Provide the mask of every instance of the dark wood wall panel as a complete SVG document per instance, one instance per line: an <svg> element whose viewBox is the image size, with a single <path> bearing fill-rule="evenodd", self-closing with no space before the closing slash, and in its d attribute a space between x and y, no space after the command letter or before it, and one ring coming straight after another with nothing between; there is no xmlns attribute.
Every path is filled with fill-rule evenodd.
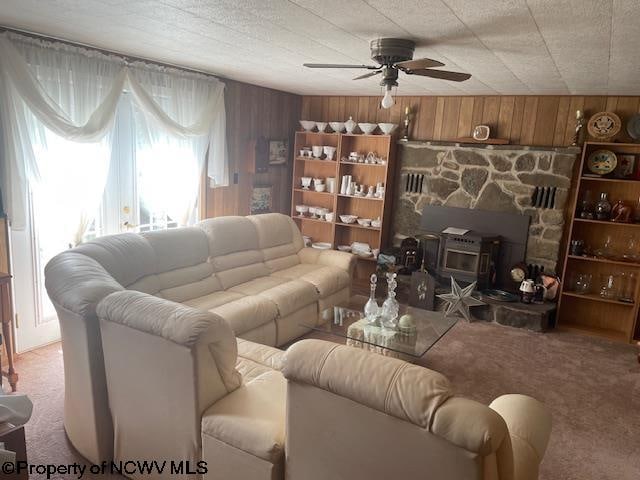
<svg viewBox="0 0 640 480"><path fill-rule="evenodd" d="M302 100L302 119L322 121L340 121L352 116L356 122L401 122L405 107L410 106L413 113L411 132L411 139L451 141L461 137L470 137L474 125L487 124L492 128L492 137L508 139L513 145L565 146L570 144L574 130L576 109L585 110L587 118L598 111L609 110L618 114L625 124L630 115L640 112L640 97L614 96L418 96L397 97L395 106L387 110L378 108L380 97L304 96ZM626 141L631 140L623 129L617 140Z"/></svg>
<svg viewBox="0 0 640 480"><path fill-rule="evenodd" d="M291 161L285 166L272 166L267 173L253 174L247 156L247 149L250 142L261 136L272 139L280 139L289 138L291 148L293 144L293 134L301 117L301 97L297 95L225 79L226 87L225 98L227 118L227 135L229 158L230 185L228 187L206 188L204 217L212 217L226 215L248 215L251 189L254 184L267 184L273 186L273 211L285 213L290 212L290 197ZM237 183L234 183L234 174L237 174Z"/></svg>

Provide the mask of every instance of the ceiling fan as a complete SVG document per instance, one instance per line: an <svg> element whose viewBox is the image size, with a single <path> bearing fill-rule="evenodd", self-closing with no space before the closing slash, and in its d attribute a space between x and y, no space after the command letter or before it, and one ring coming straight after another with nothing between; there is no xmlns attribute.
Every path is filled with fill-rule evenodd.
<svg viewBox="0 0 640 480"><path fill-rule="evenodd" d="M443 67L443 63L429 58L413 59L415 47L415 42L410 40L393 38L382 38L370 41L371 57L378 65L323 64L306 63L302 64L309 68L336 68L367 69L372 71L353 78L356 80L368 78L382 73L380 85L385 87L386 91L381 103L383 108L390 108L394 103L391 93L392 86L398 86L398 78L400 70L409 75L417 75L458 82L464 81L470 78L471 74L432 69L435 67Z"/></svg>

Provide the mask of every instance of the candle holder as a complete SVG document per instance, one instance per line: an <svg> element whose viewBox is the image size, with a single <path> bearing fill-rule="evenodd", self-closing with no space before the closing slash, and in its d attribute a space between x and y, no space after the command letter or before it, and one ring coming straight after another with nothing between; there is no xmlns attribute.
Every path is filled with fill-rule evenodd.
<svg viewBox="0 0 640 480"><path fill-rule="evenodd" d="M400 141L405 141L403 142L409 141L410 119L411 114L411 110L409 106L408 106L406 107L405 108L405 116L403 122L403 130L402 135L400 139Z"/></svg>
<svg viewBox="0 0 640 480"><path fill-rule="evenodd" d="M583 134L584 126L586 122L584 114L581 110L576 110L576 119L575 130L571 145L574 146L580 146L583 142Z"/></svg>

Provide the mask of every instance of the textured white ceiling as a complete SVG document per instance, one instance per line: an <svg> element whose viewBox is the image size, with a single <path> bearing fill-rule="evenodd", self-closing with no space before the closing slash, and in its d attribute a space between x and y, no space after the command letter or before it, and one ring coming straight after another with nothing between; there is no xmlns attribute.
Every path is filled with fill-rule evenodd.
<svg viewBox="0 0 640 480"><path fill-rule="evenodd" d="M379 94L380 88L375 78L351 81L360 70L310 70L302 66L302 62L369 63L369 39L381 37L413 38L419 45L413 58L425 56L444 62L449 69L472 73L473 79L460 83L401 75L398 95L592 94L640 95L640 0L45 0L0 0L0 24L133 55L197 69L238 80L301 94L362 95Z"/></svg>

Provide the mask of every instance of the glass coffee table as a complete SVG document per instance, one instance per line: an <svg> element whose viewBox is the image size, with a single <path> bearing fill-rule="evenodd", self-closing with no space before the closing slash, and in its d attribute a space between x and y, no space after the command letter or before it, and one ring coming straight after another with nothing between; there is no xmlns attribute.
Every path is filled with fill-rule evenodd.
<svg viewBox="0 0 640 480"><path fill-rule="evenodd" d="M339 337L346 340L347 345L365 349L384 355L399 358L411 362L417 361L445 335L458 321L458 317L445 317L442 312L428 311L400 304L400 315L411 314L416 324L416 329L411 333L405 333L401 331L382 328L377 325L370 325L364 318L363 309L368 297L356 295L347 303L341 304L321 312L317 324L303 322L302 325L315 331Z"/></svg>

